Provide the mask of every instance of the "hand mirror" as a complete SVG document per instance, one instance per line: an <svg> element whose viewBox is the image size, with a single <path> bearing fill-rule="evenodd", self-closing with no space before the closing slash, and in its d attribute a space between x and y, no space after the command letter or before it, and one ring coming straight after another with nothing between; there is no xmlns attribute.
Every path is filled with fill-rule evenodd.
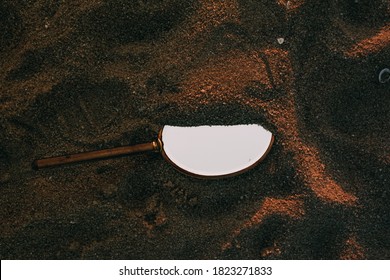
<svg viewBox="0 0 390 280"><path fill-rule="evenodd" d="M162 156L177 169L183 173L197 177L206 178L215 178L231 176L240 174L250 169L260 162L268 153L273 143L274 139L273 134L260 125L253 124L249 125L215 126L197 126L191 127L165 126L161 129L157 140L149 143L114 148L35 160L33 166L37 169L54 166L91 160L102 159L150 151L161 152Z"/></svg>

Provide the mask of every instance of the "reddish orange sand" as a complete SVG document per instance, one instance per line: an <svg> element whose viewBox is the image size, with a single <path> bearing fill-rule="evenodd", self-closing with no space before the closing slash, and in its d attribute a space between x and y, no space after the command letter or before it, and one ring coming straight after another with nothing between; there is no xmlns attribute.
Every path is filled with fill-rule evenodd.
<svg viewBox="0 0 390 280"><path fill-rule="evenodd" d="M229 0L97 1L39 1L2 1L0 5L0 64L0 258L5 259L384 259L390 258L389 229L390 169L389 84L378 83L378 72L390 64L389 6L383 1L253 1ZM217 180L198 180L177 172L157 154L147 154L36 171L31 168L32 161L38 158L153 141L162 125L226 125L244 123L261 123L275 135L275 142L267 158L253 170L236 177Z"/></svg>

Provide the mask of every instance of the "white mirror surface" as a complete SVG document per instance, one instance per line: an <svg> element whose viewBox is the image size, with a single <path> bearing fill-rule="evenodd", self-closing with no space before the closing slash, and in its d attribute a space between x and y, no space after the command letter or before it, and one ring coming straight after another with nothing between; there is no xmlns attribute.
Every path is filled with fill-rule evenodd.
<svg viewBox="0 0 390 280"><path fill-rule="evenodd" d="M196 175L217 177L237 173L251 167L257 163L264 157L271 147L273 140L272 133L259 125L251 124L253 125L213 126L181 127L171 126L164 126L161 136L161 140L163 144L163 152L168 159L178 167L185 171Z"/></svg>

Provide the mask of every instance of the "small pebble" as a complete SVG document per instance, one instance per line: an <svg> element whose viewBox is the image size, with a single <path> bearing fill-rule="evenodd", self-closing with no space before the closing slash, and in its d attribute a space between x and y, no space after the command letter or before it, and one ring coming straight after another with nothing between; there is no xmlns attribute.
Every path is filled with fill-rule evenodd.
<svg viewBox="0 0 390 280"><path fill-rule="evenodd" d="M277 38L277 41L280 45L284 43L284 38L280 37L281 38Z"/></svg>
<svg viewBox="0 0 390 280"><path fill-rule="evenodd" d="M378 78L380 83L385 83L390 81L390 70L389 68L385 68L380 71L379 76Z"/></svg>

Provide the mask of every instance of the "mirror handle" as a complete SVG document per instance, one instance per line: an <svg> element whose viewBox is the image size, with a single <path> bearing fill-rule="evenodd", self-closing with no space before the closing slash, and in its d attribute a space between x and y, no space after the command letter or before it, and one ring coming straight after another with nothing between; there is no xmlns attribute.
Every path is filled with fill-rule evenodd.
<svg viewBox="0 0 390 280"><path fill-rule="evenodd" d="M40 159L33 161L33 169L38 169L55 166L86 161L93 160L104 159L126 155L144 152L151 151L160 151L159 141L154 141L150 143L139 144L131 146L126 146L114 148L100 150L67 155L55 157Z"/></svg>

